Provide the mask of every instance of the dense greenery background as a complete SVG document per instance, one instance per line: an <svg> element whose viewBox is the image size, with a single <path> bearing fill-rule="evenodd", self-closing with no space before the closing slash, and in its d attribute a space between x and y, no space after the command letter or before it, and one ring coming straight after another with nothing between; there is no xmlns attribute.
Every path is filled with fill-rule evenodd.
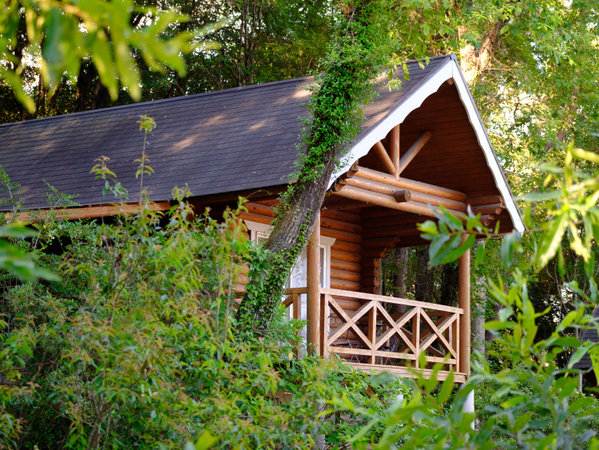
<svg viewBox="0 0 599 450"><path fill-rule="evenodd" d="M165 216L147 213L97 222L65 222L45 215L29 229L9 224L1 228L0 257L3 272L0 306L0 447L12 448L261 447L364 446L420 448L596 448L597 404L590 387L581 395L574 363L589 351L597 369L596 350L575 338L582 327L596 327L589 314L596 303L596 240L599 235L599 158L596 153L599 131L599 94L598 10L594 1L379 1L383 15L371 15L372 26L386 29L385 57L390 67L409 59L456 53L514 192L521 195L528 235L509 235L500 242L474 218L465 223L447 216L421 229L435 244L432 251L399 252L387 260L387 292L451 302L452 263L464 248L459 245L463 233L486 233L490 239L477 245L474 272L478 314L487 322L471 380L457 392L450 379L441 385L434 380L401 381L353 372L339 364L294 356L296 324L286 324L278 313L258 340L234 336L230 286L239 270L269 257L243 239L233 211L218 224L206 216L190 221L183 200ZM2 122L10 121L254 83L327 71L342 16L361 2L220 1L203 4L196 2L40 2L11 0L0 14ZM116 203L124 198L124 189L107 167L97 167ZM466 393L476 388L478 420L473 431L473 415L461 412ZM429 272L429 292L411 281L425 266L443 263ZM3 172L2 187L11 192L11 210L19 213L18 189ZM74 201L49 190L49 206L65 206ZM151 175L144 165L143 137L140 133L140 158L131 170Z"/></svg>

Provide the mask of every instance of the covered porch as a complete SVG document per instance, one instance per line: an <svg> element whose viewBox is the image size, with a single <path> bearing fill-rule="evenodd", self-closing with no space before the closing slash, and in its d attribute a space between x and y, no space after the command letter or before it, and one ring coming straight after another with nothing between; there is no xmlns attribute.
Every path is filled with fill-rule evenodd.
<svg viewBox="0 0 599 450"><path fill-rule="evenodd" d="M307 326L306 333L307 350L324 357L336 355L355 367L366 370L385 371L407 377L416 377L418 373L430 376L436 363L442 365L436 376L442 381L453 370L455 382L465 382L470 372L470 255L468 251L459 260L459 303L457 307L357 291L322 287L320 276L322 272L319 247L320 225L318 221L309 242L307 253L307 282L305 287L290 288L285 292L284 305L294 319L302 318L302 297L305 297Z"/></svg>

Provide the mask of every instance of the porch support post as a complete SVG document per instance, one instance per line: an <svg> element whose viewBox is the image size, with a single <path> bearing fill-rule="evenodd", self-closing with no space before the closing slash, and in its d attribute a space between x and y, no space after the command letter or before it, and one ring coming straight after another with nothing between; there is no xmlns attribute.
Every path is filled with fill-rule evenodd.
<svg viewBox="0 0 599 450"><path fill-rule="evenodd" d="M319 322L320 310L320 253L319 249L320 233L320 214L318 214L315 221L312 234L308 242L307 251L307 347L309 352L320 355L320 326Z"/></svg>
<svg viewBox="0 0 599 450"><path fill-rule="evenodd" d="M459 281L459 308L463 309L463 316L462 314L459 336L459 371L469 376L470 374L471 335L471 318L470 295L470 250L467 250L459 259L459 269L458 273Z"/></svg>

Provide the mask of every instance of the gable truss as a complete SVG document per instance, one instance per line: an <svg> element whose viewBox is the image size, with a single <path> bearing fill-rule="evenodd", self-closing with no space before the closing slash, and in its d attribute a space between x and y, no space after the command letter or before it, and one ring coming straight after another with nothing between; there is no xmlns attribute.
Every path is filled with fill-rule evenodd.
<svg viewBox="0 0 599 450"><path fill-rule="evenodd" d="M332 189L336 196L372 205L376 205L409 213L435 218L435 211L440 211L439 206L442 206L456 216L465 216L469 206L474 214L481 214L481 222L486 226L490 225L505 208L500 196L487 196L467 199L467 195L459 191L402 177L399 176L407 166L431 138L431 133L427 131L422 133L401 158L399 152L399 125L391 130L390 136L391 148L391 157L381 141L377 141L372 149L379 158L389 173L384 172L361 166L356 163L336 182Z"/></svg>

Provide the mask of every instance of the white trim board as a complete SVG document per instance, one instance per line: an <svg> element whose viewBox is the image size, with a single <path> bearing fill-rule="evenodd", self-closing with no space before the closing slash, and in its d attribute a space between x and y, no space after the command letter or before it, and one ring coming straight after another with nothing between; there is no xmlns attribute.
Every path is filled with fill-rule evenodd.
<svg viewBox="0 0 599 450"><path fill-rule="evenodd" d="M328 187L330 188L339 176L343 175L356 161L367 154L376 142L384 138L394 126L401 124L410 113L422 105L425 100L439 89L443 83L450 79L453 80L476 136L496 185L502 197L516 231L522 233L525 228L504 176L476 107L455 57L451 57L407 96L402 99L398 107L391 112L365 135L361 140L354 144L343 158L342 163L330 178Z"/></svg>
<svg viewBox="0 0 599 450"><path fill-rule="evenodd" d="M269 235L272 230L272 225L253 221L245 219L244 218L244 222L250 234L251 239L253 232L258 233L263 233ZM336 240L337 239L327 236L319 235L319 245L324 246L332 247Z"/></svg>

